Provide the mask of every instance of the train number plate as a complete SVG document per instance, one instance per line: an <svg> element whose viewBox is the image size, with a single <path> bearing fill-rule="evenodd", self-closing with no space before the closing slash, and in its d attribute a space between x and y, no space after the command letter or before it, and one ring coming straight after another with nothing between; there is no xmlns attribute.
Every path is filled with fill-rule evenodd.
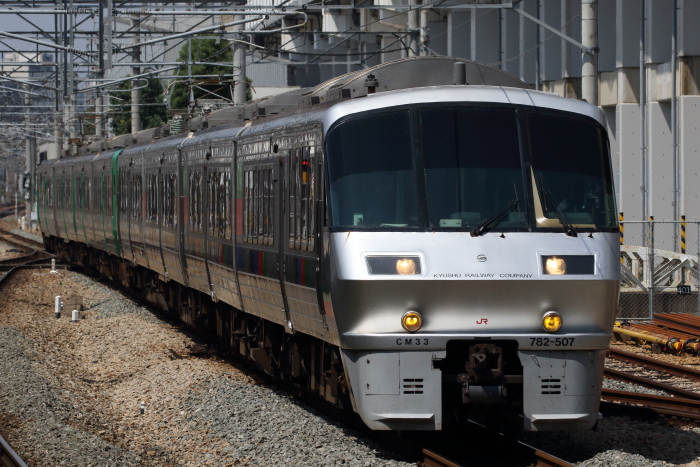
<svg viewBox="0 0 700 467"><path fill-rule="evenodd" d="M531 338L531 346L544 347L562 347L573 346L575 338L568 338L564 337L560 338L546 338Z"/></svg>
<svg viewBox="0 0 700 467"><path fill-rule="evenodd" d="M692 289L690 285L680 285L678 286L677 287L677 294L680 295L691 295Z"/></svg>

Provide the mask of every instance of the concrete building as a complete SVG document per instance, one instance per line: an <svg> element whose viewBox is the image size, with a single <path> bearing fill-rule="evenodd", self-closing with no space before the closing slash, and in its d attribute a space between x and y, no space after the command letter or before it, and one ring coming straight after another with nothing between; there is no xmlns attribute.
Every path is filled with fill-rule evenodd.
<svg viewBox="0 0 700 467"><path fill-rule="evenodd" d="M436 3L434 7L411 0L376 0L362 3L362 9L352 9L350 0L341 0L321 9L308 8L309 20L307 26L281 34L279 57L289 61L289 85L312 86L334 76L379 63L416 54L450 55L483 62L504 69L538 89L573 98L585 98L599 105L607 116L618 192L618 207L627 220L675 220L682 216L700 220L700 0L525 0L518 2L480 1ZM582 45L592 45L596 53L582 53ZM586 92L586 73L594 87ZM285 19L282 24L289 26L295 22ZM551 29L537 24L537 17ZM409 5L418 10L407 12Z"/></svg>

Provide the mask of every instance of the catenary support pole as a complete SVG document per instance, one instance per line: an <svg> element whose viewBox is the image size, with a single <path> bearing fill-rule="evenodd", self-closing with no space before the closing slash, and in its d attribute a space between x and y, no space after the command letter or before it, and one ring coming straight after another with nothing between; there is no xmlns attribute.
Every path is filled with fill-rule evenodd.
<svg viewBox="0 0 700 467"><path fill-rule="evenodd" d="M137 80L131 82L131 132L135 133L141 130L140 107L141 83ZM134 62L139 62L141 58L140 55L140 47L134 47L132 50L132 58ZM138 16L132 16L132 30L139 32L140 20ZM140 74L140 69L137 65L131 68L133 76L136 76ZM134 34L132 41L133 44L139 44L139 34Z"/></svg>
<svg viewBox="0 0 700 467"><path fill-rule="evenodd" d="M593 105L598 105L598 76L597 56L596 52L598 48L597 14L598 4L598 0L584 0L581 2L582 12L582 43L586 49L582 54L582 98Z"/></svg>
<svg viewBox="0 0 700 467"><path fill-rule="evenodd" d="M235 39L239 39L234 43L233 56L234 74L235 78L234 89L234 104L238 105L243 104L247 101L246 96L247 85L246 80L246 69L245 44L239 41L244 40L240 33L235 33ZM243 30L244 26L242 24L238 25L234 25L234 31L238 31ZM245 16L239 15L234 21L239 20L243 20Z"/></svg>

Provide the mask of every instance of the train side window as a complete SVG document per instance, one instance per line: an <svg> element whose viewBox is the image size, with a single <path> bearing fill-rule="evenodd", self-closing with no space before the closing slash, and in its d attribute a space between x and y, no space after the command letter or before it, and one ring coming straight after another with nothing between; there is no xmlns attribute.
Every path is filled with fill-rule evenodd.
<svg viewBox="0 0 700 467"><path fill-rule="evenodd" d="M193 172L195 171L189 173L189 210L188 214L189 220L189 230L193 232L202 233L203 231L203 216L202 218L203 201L202 196L203 192L202 188L203 176L203 172Z"/></svg>
<svg viewBox="0 0 700 467"><path fill-rule="evenodd" d="M105 179L104 197L105 209L105 216L111 217L113 213L112 210L112 177L108 175Z"/></svg>
<svg viewBox="0 0 700 467"><path fill-rule="evenodd" d="M131 214L132 219L137 220L141 219L142 213L142 178L140 173L131 175L130 192Z"/></svg>
<svg viewBox="0 0 700 467"><path fill-rule="evenodd" d="M215 237L222 238L230 238L231 233L230 212L231 195L230 182L230 168L223 168L222 170L209 172L208 177L209 209L209 234Z"/></svg>
<svg viewBox="0 0 700 467"><path fill-rule="evenodd" d="M86 182L87 184L85 192L86 192L86 211L91 212L92 212L93 209L92 204L92 181L91 177L87 177Z"/></svg>
<svg viewBox="0 0 700 467"><path fill-rule="evenodd" d="M146 221L155 224L159 223L158 222L157 200L158 190L158 173L151 173L146 175L147 180L147 206Z"/></svg>
<svg viewBox="0 0 700 467"><path fill-rule="evenodd" d="M163 194L164 192L163 201L163 224L168 227L174 229L178 222L176 208L177 174L173 173L163 174Z"/></svg>
<svg viewBox="0 0 700 467"><path fill-rule="evenodd" d="M71 207L71 187L70 178L66 178L65 180L64 187L64 209L69 210Z"/></svg>
<svg viewBox="0 0 700 467"><path fill-rule="evenodd" d="M270 245L274 244L274 204L273 200L274 192L274 184L272 174L272 167L268 165L263 167L252 167L244 169L244 198L243 202L244 242Z"/></svg>
<svg viewBox="0 0 700 467"><path fill-rule="evenodd" d="M314 251L314 238L313 234L314 226L314 187L315 179L312 147L305 147L292 150L290 154L289 193L289 248L311 251Z"/></svg>
<svg viewBox="0 0 700 467"><path fill-rule="evenodd" d="M126 216L128 209L128 191L129 187L126 167L121 167L119 170L119 191L120 195L119 200L119 214L122 216Z"/></svg>
<svg viewBox="0 0 700 467"><path fill-rule="evenodd" d="M76 178L77 186L77 204L78 208L81 212L84 211L85 206L84 205L84 181L82 177L78 178Z"/></svg>

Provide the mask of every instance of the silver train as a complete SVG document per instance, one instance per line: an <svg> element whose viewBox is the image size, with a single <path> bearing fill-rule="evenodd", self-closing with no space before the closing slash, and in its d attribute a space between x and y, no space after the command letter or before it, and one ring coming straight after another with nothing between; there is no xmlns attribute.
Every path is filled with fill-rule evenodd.
<svg viewBox="0 0 700 467"><path fill-rule="evenodd" d="M92 144L83 155L42 163L38 171L39 220L47 244L64 258L93 268L145 294L150 300L270 373L343 408L352 407L370 428L380 430L437 430L474 415L515 424L529 431L589 429L597 420L605 350L611 339L619 286L619 236L604 115L593 105L533 90L507 73L478 64L444 57L423 57L396 61L345 75L315 87L203 115L189 121L187 131L174 135L169 126Z"/></svg>

